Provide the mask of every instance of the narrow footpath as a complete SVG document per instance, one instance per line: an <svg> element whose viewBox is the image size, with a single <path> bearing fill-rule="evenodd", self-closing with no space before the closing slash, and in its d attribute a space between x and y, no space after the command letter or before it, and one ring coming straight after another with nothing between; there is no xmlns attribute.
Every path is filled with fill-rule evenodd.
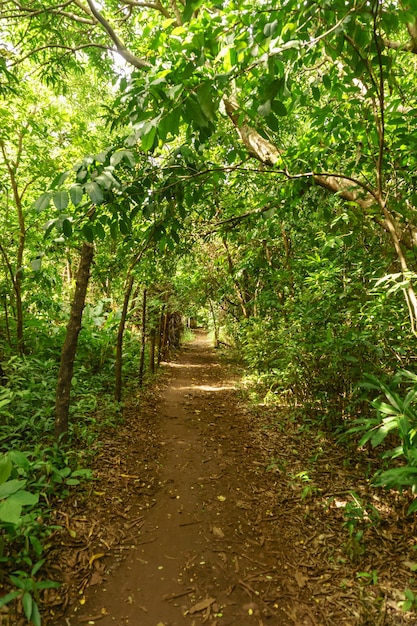
<svg viewBox="0 0 417 626"><path fill-rule="evenodd" d="M72 497L56 514L56 522L63 527L50 578L64 580L63 587L49 596L50 617L46 619L47 626L200 626L367 626L416 624L413 617L402 614L394 600L408 583L409 569L403 564L406 553L412 554L407 520L387 509L387 523L381 532L366 527L366 557L355 567L356 552L363 544L350 545L343 514L348 491L362 489L357 478L365 473L357 462L354 468L345 462L345 452L316 430L284 418L283 409L250 406L239 391L236 369L219 360L205 333L198 330L194 341L181 349L170 363L163 364L167 374L147 394L128 399L122 426L106 434L94 458L96 480L83 500ZM378 579L370 586L368 578L377 572Z"/></svg>

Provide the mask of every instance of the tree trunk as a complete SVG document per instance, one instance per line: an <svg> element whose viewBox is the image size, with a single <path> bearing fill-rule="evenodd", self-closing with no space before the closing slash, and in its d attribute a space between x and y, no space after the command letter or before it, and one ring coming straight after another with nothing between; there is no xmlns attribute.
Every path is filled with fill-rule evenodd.
<svg viewBox="0 0 417 626"><path fill-rule="evenodd" d="M129 278L125 291L123 307L119 324L116 348L115 375L115 401L120 403L122 394L122 372L123 350L123 339L130 296L132 291L134 279L132 275Z"/></svg>
<svg viewBox="0 0 417 626"><path fill-rule="evenodd" d="M163 326L165 317L164 316L165 305L163 305L160 316L160 318L158 330L157 342L158 366L160 365L162 358L162 352L163 330Z"/></svg>
<svg viewBox="0 0 417 626"><path fill-rule="evenodd" d="M166 312L163 318L163 324L162 328L163 328L162 334L161 345L161 359L164 360L166 359L168 350L168 338L169 326L170 314Z"/></svg>
<svg viewBox="0 0 417 626"><path fill-rule="evenodd" d="M144 362L145 358L146 338L146 319L147 297L147 290L145 287L143 291L142 316L141 341L141 351L139 369L139 387L143 387Z"/></svg>
<svg viewBox="0 0 417 626"><path fill-rule="evenodd" d="M211 297L209 300L213 323L215 348L219 348L219 329L217 324L216 317L212 300L211 301Z"/></svg>
<svg viewBox="0 0 417 626"><path fill-rule="evenodd" d="M152 328L150 332L150 352L149 359L150 371L153 375L155 372L155 357L156 335L156 329Z"/></svg>
<svg viewBox="0 0 417 626"><path fill-rule="evenodd" d="M55 436L57 439L68 432L68 421L70 401L71 381L72 381L74 365L79 333L81 329L82 314L84 309L87 289L90 276L90 271L94 253L94 249L91 244L84 242L82 248L79 266L77 272L75 292L73 300L65 339L61 354L56 393L55 416Z"/></svg>
<svg viewBox="0 0 417 626"><path fill-rule="evenodd" d="M233 262L226 239L224 237L222 240L227 255L229 274L232 280L234 286L235 292L239 302L242 312L244 318L248 320L249 316L247 309L247 304L246 299L243 293L240 285L238 281L235 277L235 274Z"/></svg>

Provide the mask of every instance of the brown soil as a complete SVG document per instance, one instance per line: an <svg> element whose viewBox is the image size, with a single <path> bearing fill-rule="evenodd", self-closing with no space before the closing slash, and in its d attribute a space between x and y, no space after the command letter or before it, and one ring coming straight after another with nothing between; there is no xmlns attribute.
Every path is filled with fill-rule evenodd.
<svg viewBox="0 0 417 626"><path fill-rule="evenodd" d="M339 448L320 431L295 422L285 410L250 404L238 388L239 374L235 367L221 362L204 333L199 331L194 342L184 347L165 368L167 373L146 397L129 401L123 426L108 435L95 459L96 482L83 500L71 499L55 516L64 529L49 556L60 565L50 571L50 577L64 579L65 585L58 593L52 589L45 601L49 608L48 624L59 626L94 624L101 626L269 626L365 626L417 624L415 616L401 613L398 604L403 590L412 585L410 567L415 543L410 521L404 517L403 504L393 496L383 501L370 492L360 460L348 462L346 450ZM358 498L371 499L382 520L372 525L372 509L353 523L354 532L347 530L346 511Z"/></svg>

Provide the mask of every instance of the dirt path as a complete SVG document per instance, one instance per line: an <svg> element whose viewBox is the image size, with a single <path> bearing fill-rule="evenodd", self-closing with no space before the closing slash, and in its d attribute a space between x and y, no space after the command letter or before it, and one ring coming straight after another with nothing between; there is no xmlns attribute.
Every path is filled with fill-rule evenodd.
<svg viewBox="0 0 417 626"><path fill-rule="evenodd" d="M162 447L160 459L159 486L150 503L132 502L136 509L130 509L128 521L135 532L126 559L114 568L114 563L110 565L110 574L103 573L104 583L87 588L85 604L61 623L70 625L97 622L102 626L169 626L207 624L235 625L290 624L281 608L283 604L281 583L287 567L277 559L270 544L267 555L262 527L264 515L269 523L268 512L258 500L259 485L252 482L259 470L256 459L251 459L249 471L246 460L251 444L242 428L233 376L225 366L220 367L204 333L198 333L196 340L182 351L178 361L170 363L171 375L169 385L162 391L158 406L156 423Z"/></svg>
<svg viewBox="0 0 417 626"><path fill-rule="evenodd" d="M166 367L168 373L147 397L131 398L125 413L125 424L115 432L111 430L94 458L96 481L83 501L72 498L58 511L56 521L64 527L55 558L57 565L49 578L65 580L65 587L49 596L50 626L78 626L85 623L109 626L367 626L417 624L413 617L402 614L396 603L411 577L406 559L413 559L413 532L396 499L381 503L362 479L366 471L359 461L352 461L315 425L312 429L281 409L246 405L236 387L238 376L233 368L220 363L204 332L197 332L195 342L184 347ZM381 523L374 527L367 516L354 521L354 532L364 529L360 540L348 533L343 507L362 498L372 498L381 511ZM350 499L351 490L360 495Z"/></svg>

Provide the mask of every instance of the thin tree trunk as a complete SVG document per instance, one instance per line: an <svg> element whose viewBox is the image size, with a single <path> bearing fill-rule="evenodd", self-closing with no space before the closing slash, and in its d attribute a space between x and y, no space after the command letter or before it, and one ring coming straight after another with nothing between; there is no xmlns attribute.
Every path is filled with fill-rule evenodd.
<svg viewBox="0 0 417 626"><path fill-rule="evenodd" d="M214 309L212 299L211 301L211 297L209 300L211 313L212 315L213 322L214 334L215 348L218 348L219 344L219 329L217 323Z"/></svg>
<svg viewBox="0 0 417 626"><path fill-rule="evenodd" d="M122 372L123 350L123 339L130 296L132 291L134 279L130 274L125 291L124 300L121 316L118 329L118 333L116 347L115 376L115 401L120 403L122 394Z"/></svg>
<svg viewBox="0 0 417 626"><path fill-rule="evenodd" d="M67 433L70 401L71 383L73 375L74 363L77 347L79 333L81 329L82 314L84 308L91 267L94 253L94 248L90 243L84 242L82 247L79 265L77 273L75 292L71 307L70 318L67 326L67 330L65 339L61 354L56 393L55 416L55 437L58 438Z"/></svg>
<svg viewBox="0 0 417 626"><path fill-rule="evenodd" d="M226 239L223 238L222 241L227 254L229 273L231 277L235 290L236 295L238 299L244 318L246 319L249 317L247 309L247 303L239 283L235 277L235 274L233 262Z"/></svg>
<svg viewBox="0 0 417 626"><path fill-rule="evenodd" d="M145 359L146 337L146 321L147 299L147 290L145 287L143 291L142 316L141 341L141 351L139 369L139 387L143 386L144 363Z"/></svg>
<svg viewBox="0 0 417 626"><path fill-rule="evenodd" d="M169 324L170 315L169 313L165 313L163 320L163 328L161 344L161 360L165 360L167 353L168 336Z"/></svg>
<svg viewBox="0 0 417 626"><path fill-rule="evenodd" d="M155 356L156 334L156 329L152 328L150 332L150 352L149 359L150 371L153 375L155 372Z"/></svg>
<svg viewBox="0 0 417 626"><path fill-rule="evenodd" d="M163 329L163 325L165 317L164 316L165 305L163 305L160 316L160 318L158 330L157 342L158 366L160 365L162 358L162 351Z"/></svg>

